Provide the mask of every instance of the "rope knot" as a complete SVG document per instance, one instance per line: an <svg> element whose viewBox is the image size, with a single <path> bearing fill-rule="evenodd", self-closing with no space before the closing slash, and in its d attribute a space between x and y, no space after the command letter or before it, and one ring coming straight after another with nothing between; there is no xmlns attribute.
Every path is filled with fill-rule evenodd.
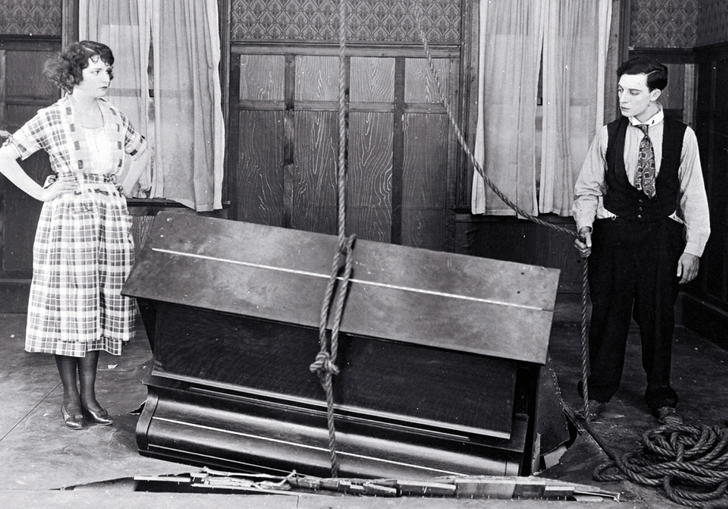
<svg viewBox="0 0 728 509"><path fill-rule="evenodd" d="M313 363L311 363L309 368L310 372L315 373L322 377L324 374L339 375L339 369L332 360L330 354L321 350L317 355Z"/></svg>

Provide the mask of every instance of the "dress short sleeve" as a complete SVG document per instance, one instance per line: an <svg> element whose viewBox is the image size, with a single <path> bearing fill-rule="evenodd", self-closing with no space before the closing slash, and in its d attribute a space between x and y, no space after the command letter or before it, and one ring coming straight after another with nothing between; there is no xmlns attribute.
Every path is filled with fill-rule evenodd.
<svg viewBox="0 0 728 509"><path fill-rule="evenodd" d="M121 116L122 122L122 127L124 134L124 151L128 154L132 156L142 152L146 149L146 141L145 137L135 130L133 126L126 116L122 114Z"/></svg>
<svg viewBox="0 0 728 509"><path fill-rule="evenodd" d="M31 156L33 153L46 148L47 144L47 123L44 112L40 111L8 138L4 144L10 146L14 147L20 159L24 160Z"/></svg>

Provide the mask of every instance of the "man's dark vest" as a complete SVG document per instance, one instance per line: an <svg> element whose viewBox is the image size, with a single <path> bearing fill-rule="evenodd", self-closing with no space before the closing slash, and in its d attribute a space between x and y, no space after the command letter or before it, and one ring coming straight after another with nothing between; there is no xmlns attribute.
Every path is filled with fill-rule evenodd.
<svg viewBox="0 0 728 509"><path fill-rule="evenodd" d="M625 136L629 121L625 116L620 118L608 124L608 144L606 152L607 169L605 174L606 192L604 199L604 208L620 217L637 221L652 221L669 216L675 211L678 204L680 184L678 174L686 125L681 122L665 118L664 125L660 170L655 183L656 195L651 199L631 185L627 177L624 162L624 152Z"/></svg>

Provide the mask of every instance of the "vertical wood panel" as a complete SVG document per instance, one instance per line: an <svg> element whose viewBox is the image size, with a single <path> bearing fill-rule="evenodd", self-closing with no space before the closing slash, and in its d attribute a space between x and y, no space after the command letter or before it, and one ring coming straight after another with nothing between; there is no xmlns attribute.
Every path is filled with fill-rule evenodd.
<svg viewBox="0 0 728 509"><path fill-rule="evenodd" d="M683 121L693 127L695 123L695 106L697 102L696 85L696 64L690 63L685 65L685 83L683 103L684 104L683 115Z"/></svg>
<svg viewBox="0 0 728 509"><path fill-rule="evenodd" d="M297 56L295 66L295 80L296 84L295 97L295 101L333 101L338 100L338 57L326 56Z"/></svg>
<svg viewBox="0 0 728 509"><path fill-rule="evenodd" d="M53 103L57 96L57 91L42 74L44 61L54 53L45 47L41 48L36 41L29 42L4 51L4 69L0 69L0 88L4 97L0 117L0 127L10 131L14 131L35 115L38 109ZM0 277L19 278L28 277L32 270L32 246L40 210L41 204L29 197L4 178L0 178L0 199L3 209L0 213L0 229L2 233ZM47 156L42 150L20 164L36 182L42 184L51 169Z"/></svg>
<svg viewBox="0 0 728 509"><path fill-rule="evenodd" d="M79 31L78 27L79 15L79 0L62 0L62 37L61 46L65 49L70 43L79 41Z"/></svg>
<svg viewBox="0 0 728 509"><path fill-rule="evenodd" d="M665 64L668 69L668 85L663 91L660 97L660 101L667 112L673 115L675 119L682 120L683 114L684 102L685 69L684 64Z"/></svg>
<svg viewBox="0 0 728 509"><path fill-rule="evenodd" d="M239 96L241 100L256 101L284 101L284 87L285 57L281 55L240 55L240 91Z"/></svg>
<svg viewBox="0 0 728 509"><path fill-rule="evenodd" d="M0 191L5 210L0 212L0 217L4 214L4 226L0 228L3 235L2 243L3 251L1 259L3 263L2 270L12 272L25 272L30 273L32 269L32 250L34 237L42 203L31 198L3 177L0 177ZM20 164L28 174L37 182L42 184L50 171L50 166L47 154L41 151L34 154Z"/></svg>
<svg viewBox="0 0 728 509"><path fill-rule="evenodd" d="M336 194L336 163L338 156L337 114L333 112L318 112L300 111L295 114L294 126L295 133L294 160L292 190L291 228L331 234L336 234L337 199Z"/></svg>
<svg viewBox="0 0 728 509"><path fill-rule="evenodd" d="M0 48L0 128L5 128L5 112L6 84L6 51Z"/></svg>
<svg viewBox="0 0 728 509"><path fill-rule="evenodd" d="M40 214L41 202L23 197L10 197L6 195L5 204L5 212L7 219L3 230L3 269L10 272L19 271L31 272L32 268L32 250L37 222ZM13 184L7 183L10 187Z"/></svg>
<svg viewBox="0 0 728 509"><path fill-rule="evenodd" d="M450 120L446 118L445 134L447 138L447 164L444 177L447 184L446 205L442 212L446 223L445 244L442 249L448 251L455 249L456 226L454 210L457 206L457 193L463 172L470 171L471 165L456 138L455 130L451 127ZM467 114L460 115L455 108L461 102L459 94L461 88L460 77L460 62L456 59L448 59L449 70L447 99L457 123L463 128L467 119Z"/></svg>
<svg viewBox="0 0 728 509"><path fill-rule="evenodd" d="M429 68L427 60L423 58L407 58L405 66L405 102L410 103L441 103L435 82L428 71ZM444 92L447 96L449 92L449 81L450 65L448 59L434 59L435 68Z"/></svg>
<svg viewBox="0 0 728 509"><path fill-rule="evenodd" d="M393 124L392 114L367 112L362 113L352 112L350 116L349 160L347 188L347 232L356 233L361 239L389 242L391 229L392 155Z"/></svg>
<svg viewBox="0 0 728 509"><path fill-rule="evenodd" d="M234 193L240 205L239 219L264 224L279 226L284 224L283 196L284 188L283 161L283 111L241 111L240 116L239 157L238 176Z"/></svg>
<svg viewBox="0 0 728 509"><path fill-rule="evenodd" d="M23 51L7 50L6 55L6 65L8 72L4 76L6 83L6 94L10 96L31 97L55 97L58 91L43 74L43 67L46 60L55 54L51 51Z"/></svg>
<svg viewBox="0 0 728 509"><path fill-rule="evenodd" d="M394 76L395 58L390 58L351 57L351 82L350 100L361 102L392 102L394 98Z"/></svg>
<svg viewBox="0 0 728 509"><path fill-rule="evenodd" d="M446 223L445 218L447 203L447 187L448 139L447 118L443 115L415 114L407 114L403 123L404 137L404 148L402 206L402 244L440 250L445 248L446 237Z"/></svg>
<svg viewBox="0 0 728 509"><path fill-rule="evenodd" d="M711 184L708 190L708 198L711 205L711 234L701 268L706 278L705 290L708 295L728 305L728 176L726 172L728 165L728 132L721 132L716 129L712 134L713 138L713 164L709 171L712 173Z"/></svg>

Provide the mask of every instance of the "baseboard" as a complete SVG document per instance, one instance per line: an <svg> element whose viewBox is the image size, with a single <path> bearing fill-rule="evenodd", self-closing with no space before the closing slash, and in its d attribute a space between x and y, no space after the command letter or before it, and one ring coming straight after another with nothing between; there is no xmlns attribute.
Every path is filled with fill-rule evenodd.
<svg viewBox="0 0 728 509"><path fill-rule="evenodd" d="M678 297L676 311L684 326L700 334L722 348L728 350L728 337L725 333L728 328L728 310L721 308L702 299L684 292L681 292Z"/></svg>
<svg viewBox="0 0 728 509"><path fill-rule="evenodd" d="M27 312L27 308L30 285L30 279L0 279L0 313L23 313Z"/></svg>

